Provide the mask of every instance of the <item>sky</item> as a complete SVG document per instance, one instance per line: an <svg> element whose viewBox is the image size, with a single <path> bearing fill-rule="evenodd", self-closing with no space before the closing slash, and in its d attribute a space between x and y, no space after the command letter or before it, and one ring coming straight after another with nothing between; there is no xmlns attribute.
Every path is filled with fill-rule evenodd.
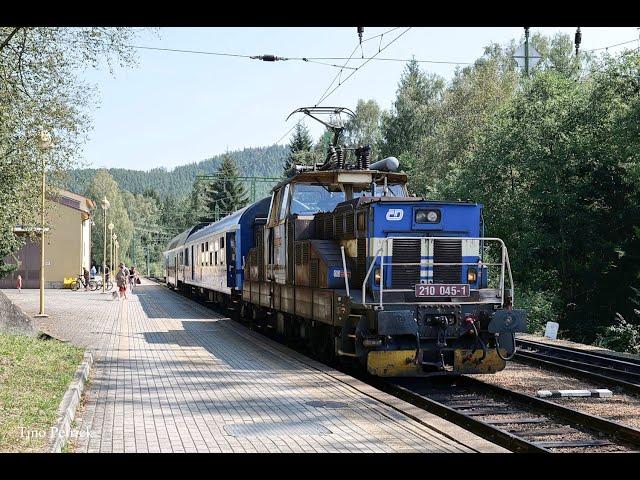
<svg viewBox="0 0 640 480"><path fill-rule="evenodd" d="M287 116L296 108L315 105L341 69L302 61L265 62L246 58L136 49L138 66L109 73L106 68L81 72L82 79L96 86L98 108L91 111L93 129L81 155L83 167L116 167L146 170L157 167L171 169L176 166L196 162L226 151L288 142L289 136L282 137L300 118L295 116L286 121ZM347 28L308 27L302 28L219 28L165 28L141 33L134 44L138 46L255 55L271 54L283 57L348 57L358 44L357 27ZM392 27L364 27L363 40L387 32L384 36L364 42L346 65L353 68L363 63L361 56L368 57L378 53L378 57L471 63L483 54L483 47L493 42L508 44L511 39L521 40L525 34L522 27L505 28L487 27L477 28L413 27L390 44L406 27L390 31ZM364 65L322 102L322 106L342 106L355 109L358 99L375 99L382 108L389 109L392 103L405 62L373 60ZM581 49L587 50L639 39L631 44L608 48L613 53L640 46L640 29L633 27L583 27ZM450 79L455 71L455 64L421 63L422 70ZM548 28L531 27L531 33L540 32L546 35L562 32L574 36L576 27ZM305 123L315 138L320 137L323 127L307 117ZM340 78L346 78L354 70L344 69ZM343 66L345 60L322 60Z"/></svg>

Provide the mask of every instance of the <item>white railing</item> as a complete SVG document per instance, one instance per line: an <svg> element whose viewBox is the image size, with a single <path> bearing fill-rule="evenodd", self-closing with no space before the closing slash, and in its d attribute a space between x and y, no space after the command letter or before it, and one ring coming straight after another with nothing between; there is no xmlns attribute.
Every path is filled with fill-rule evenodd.
<svg viewBox="0 0 640 480"><path fill-rule="evenodd" d="M407 236L401 237L395 236L382 239L382 244L374 256L362 284L362 306L378 304L380 309L384 309L383 298L384 292L415 292L415 289L402 289L384 288L384 266L417 266L424 267L443 266L466 266L483 267L500 266L499 282L500 304L504 306L505 277L508 273L511 304L514 305L514 289L513 278L507 249L502 239L491 237L423 237ZM449 262L436 262L425 260L417 263L385 262L385 258L389 256L389 243L393 248L392 242L397 239L405 240L405 239L425 241L444 240L475 241L481 241L484 247L484 242L497 242L501 249L501 262L485 263L481 261L453 263ZM366 302L366 287L371 273L377 265L380 269L379 302ZM428 304L449 305L476 304L476 301L444 302L440 301L434 302L426 301L422 302L410 302L414 304ZM387 302L387 304L405 304L408 302ZM470 290L478 291L483 289ZM477 254L481 257L481 252Z"/></svg>

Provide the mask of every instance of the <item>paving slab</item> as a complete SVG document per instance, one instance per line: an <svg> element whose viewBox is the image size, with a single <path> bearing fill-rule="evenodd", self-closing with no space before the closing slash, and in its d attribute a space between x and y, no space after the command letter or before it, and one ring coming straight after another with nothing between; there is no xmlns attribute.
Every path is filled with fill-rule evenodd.
<svg viewBox="0 0 640 480"><path fill-rule="evenodd" d="M36 320L39 329L59 338L91 350L94 356L94 368L86 394L85 407L77 418L77 431L88 433L75 440L77 452L495 452L505 450L447 421L382 392L352 377L306 357L161 286L144 280L125 301L117 301L108 293L60 290L47 290L47 318ZM38 312L38 290L2 291L30 316Z"/></svg>

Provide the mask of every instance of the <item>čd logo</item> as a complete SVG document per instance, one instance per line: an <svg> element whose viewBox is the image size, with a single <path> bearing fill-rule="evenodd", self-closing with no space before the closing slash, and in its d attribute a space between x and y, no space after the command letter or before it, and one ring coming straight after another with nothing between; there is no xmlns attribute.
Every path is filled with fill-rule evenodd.
<svg viewBox="0 0 640 480"><path fill-rule="evenodd" d="M400 209L389 209L386 214L386 220L391 221L401 221L404 215L404 210Z"/></svg>

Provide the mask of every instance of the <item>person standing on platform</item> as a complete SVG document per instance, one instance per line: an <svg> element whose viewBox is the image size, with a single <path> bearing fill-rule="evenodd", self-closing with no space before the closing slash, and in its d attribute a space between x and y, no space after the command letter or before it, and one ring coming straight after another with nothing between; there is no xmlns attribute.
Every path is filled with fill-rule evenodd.
<svg viewBox="0 0 640 480"><path fill-rule="evenodd" d="M90 273L84 266L83 269L83 274L85 286L85 291L88 291L89 287L90 277Z"/></svg>
<svg viewBox="0 0 640 480"><path fill-rule="evenodd" d="M92 278L93 278L97 275L97 271L95 266L94 264L91 268L90 273Z"/></svg>
<svg viewBox="0 0 640 480"><path fill-rule="evenodd" d="M116 276L116 283L119 289L120 298L127 299L126 290L127 292L127 286L129 274L129 270L125 266L123 262L119 266L119 270Z"/></svg>
<svg viewBox="0 0 640 480"><path fill-rule="evenodd" d="M22 279L21 275L18 275L17 278L16 283L16 287L18 291L18 293L21 293L22 285Z"/></svg>
<svg viewBox="0 0 640 480"><path fill-rule="evenodd" d="M133 266L130 267L128 281L129 279L129 288L133 293L134 286L136 282L137 273L135 270L135 266L131 265Z"/></svg>

